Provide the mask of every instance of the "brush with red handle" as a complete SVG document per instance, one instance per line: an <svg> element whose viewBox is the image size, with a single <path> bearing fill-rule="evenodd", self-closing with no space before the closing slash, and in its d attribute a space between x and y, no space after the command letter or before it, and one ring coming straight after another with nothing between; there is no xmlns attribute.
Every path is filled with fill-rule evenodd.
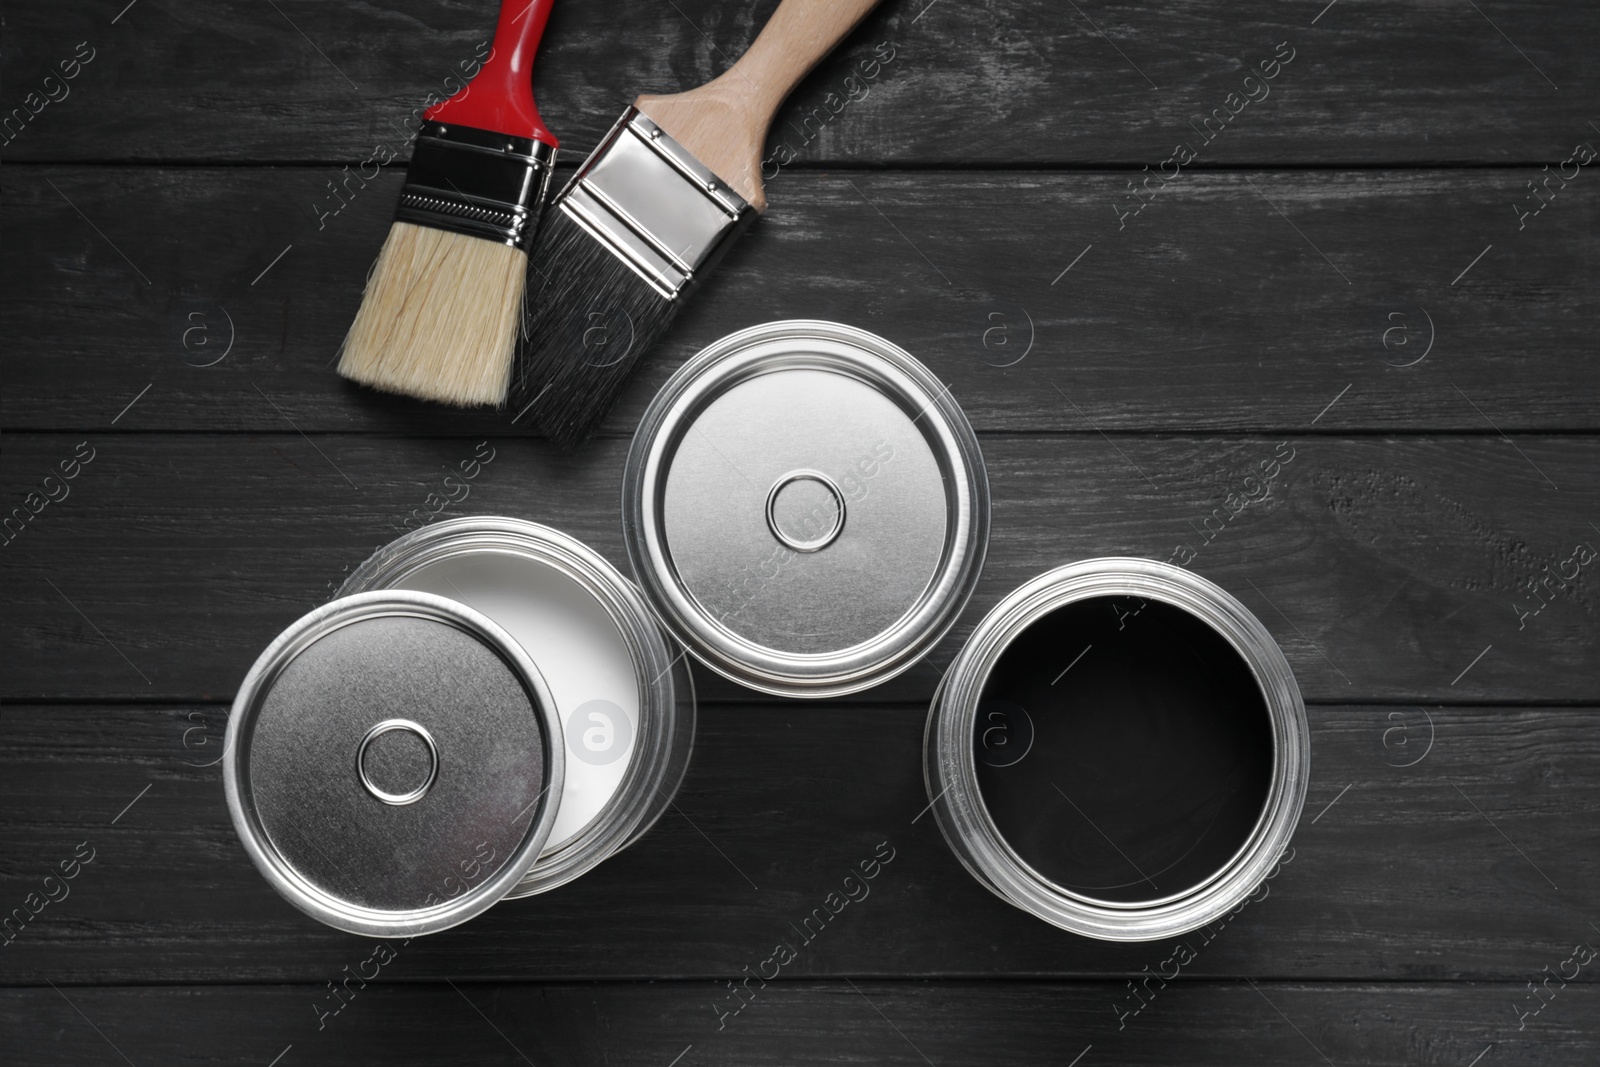
<svg viewBox="0 0 1600 1067"><path fill-rule="evenodd" d="M553 202L533 255L545 279L529 297L529 320L518 355L512 404L561 447L570 449L591 434L642 353L655 343L725 250L766 205L759 163L768 128L779 106L799 82L880 0L783 0L747 52L732 67L708 84L675 95L640 95Z"/></svg>
<svg viewBox="0 0 1600 1067"><path fill-rule="evenodd" d="M338 373L374 388L460 406L504 404L517 338L521 326L528 260L559 144L539 117L532 90L532 64L554 0L503 0L490 57L465 89L425 112L391 230L368 279L361 306L343 344Z"/></svg>

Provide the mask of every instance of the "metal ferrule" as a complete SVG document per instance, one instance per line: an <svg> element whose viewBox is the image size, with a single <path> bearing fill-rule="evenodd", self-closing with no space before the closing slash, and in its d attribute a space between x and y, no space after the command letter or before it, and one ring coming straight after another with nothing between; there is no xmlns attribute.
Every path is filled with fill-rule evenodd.
<svg viewBox="0 0 1600 1067"><path fill-rule="evenodd" d="M719 256L757 215L753 207L645 115L630 106L557 199L556 206L604 245L668 300L678 298L698 278L709 273Z"/></svg>
<svg viewBox="0 0 1600 1067"><path fill-rule="evenodd" d="M395 216L396 220L500 242L527 251L531 246L556 158L556 148L532 138L511 137L476 128L429 122L419 132Z"/></svg>

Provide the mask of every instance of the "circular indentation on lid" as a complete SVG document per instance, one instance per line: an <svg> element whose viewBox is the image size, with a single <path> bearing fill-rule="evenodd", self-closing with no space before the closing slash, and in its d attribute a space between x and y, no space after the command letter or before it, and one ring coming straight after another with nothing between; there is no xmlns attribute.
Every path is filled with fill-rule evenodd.
<svg viewBox="0 0 1600 1067"><path fill-rule="evenodd" d="M831 544L845 527L846 507L844 495L830 477L818 471L798 470L784 475L775 482L767 495L766 516L769 529L781 543L798 552L807 553L817 552Z"/></svg>
<svg viewBox="0 0 1600 1067"><path fill-rule="evenodd" d="M298 620L262 654L241 686L229 723L224 774L230 814L252 860L285 899L328 925L367 936L406 936L446 929L490 907L518 882L550 835L565 767L554 703L534 663L505 630L470 608L426 593L388 590L338 599Z"/></svg>
<svg viewBox="0 0 1600 1067"><path fill-rule="evenodd" d="M565 729L565 779L554 824L543 851L508 898L547 891L579 876L633 842L669 806L687 765L694 732L694 695L688 659L663 630L635 585L586 545L554 529L518 519L481 515L434 522L383 547L353 572L340 593L386 588L417 590L449 598L481 612L503 628L536 661ZM441 774L454 773L448 751Z"/></svg>
<svg viewBox="0 0 1600 1067"><path fill-rule="evenodd" d="M988 482L973 431L944 385L911 355L879 336L836 323L788 320L751 328L718 341L679 369L651 402L630 451L623 496L625 538L635 571L663 621L702 661L725 676L759 691L793 697L823 697L858 692L910 668L947 632L974 589L988 542Z"/></svg>
<svg viewBox="0 0 1600 1067"><path fill-rule="evenodd" d="M428 731L417 723L404 719L388 719L374 725L360 742L356 757L357 772L363 785L372 796L387 804L399 806L413 803L422 798L433 784L438 772L439 760L437 746Z"/></svg>

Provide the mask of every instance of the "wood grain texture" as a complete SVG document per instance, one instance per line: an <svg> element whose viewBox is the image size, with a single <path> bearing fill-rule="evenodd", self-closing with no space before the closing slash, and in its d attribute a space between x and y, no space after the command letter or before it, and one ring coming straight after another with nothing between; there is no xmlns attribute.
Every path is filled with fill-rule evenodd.
<svg viewBox="0 0 1600 1067"><path fill-rule="evenodd" d="M739 244L656 350L646 357L605 425L609 434L627 434L672 369L726 333L775 318L827 318L874 330L909 350L946 382L979 431L1539 431L1600 429L1600 365L1588 357L1600 308L1600 199L1577 180L1519 232L1512 205L1537 170L1188 174L1129 220L1128 174L1045 173L820 175L785 171L771 182L775 207ZM229 430L315 430L482 434L525 433L504 414L466 412L373 393L339 379L330 364L358 306L365 275L388 230L401 175L389 172L365 185L356 169L17 168L10 171L0 330L7 336L0 420L8 429Z"/></svg>
<svg viewBox="0 0 1600 1067"><path fill-rule="evenodd" d="M982 583L956 628L925 661L865 699L925 701L972 625L1007 592L1051 566L1101 555L1170 557L1183 545L1196 552L1190 566L1236 594L1277 636L1308 700L1600 701L1594 562L1541 601L1526 587L1570 558L1579 541L1600 548L1590 517L1600 510L1600 438L1540 437L1513 445L1494 437L1287 438L1281 448L1292 457L1267 496L1231 515L1264 463L1280 453L1280 439L991 435L982 442L993 495L992 533ZM269 435L11 435L2 500L19 507L84 440L95 454L61 501L47 504L0 552L10 609L0 621L0 643L17 651L2 682L4 699L229 699L252 660L282 628L333 593L348 571L422 515L503 514L552 524L626 567L617 506L627 441L600 441L575 458L558 458L539 440L491 439L492 458L457 504L446 504L444 478L480 449L469 439L297 434ZM735 698L743 691L701 673L706 699ZM275 403L265 385L240 401L268 408Z"/></svg>
<svg viewBox="0 0 1600 1067"><path fill-rule="evenodd" d="M44 1067L123 1062L182 1065L267 1064L291 1045L281 1065L350 1063L432 1066L447 1054L453 1062L493 1065L624 1063L769 1067L798 1063L909 1065L1070 1064L1172 1065L1337 1064L1341 1067L1463 1067L1491 1046L1494 1065L1591 1063L1599 1051L1600 993L1592 983L1570 985L1519 1033L1510 1005L1527 991L1512 983L1463 985L1200 982L1174 984L1138 1018L1118 1032L1112 1008L1120 983L920 983L863 981L853 983L784 982L771 984L719 1032L710 1003L727 989L711 983L668 982L645 985L375 984L362 991L318 1032L315 987L40 988L0 992L0 1025L18 1034L16 1067Z"/></svg>
<svg viewBox="0 0 1600 1067"><path fill-rule="evenodd" d="M759 159L773 205L640 370L590 451L563 461L504 418L381 397L338 380L330 364L390 219L419 111L457 88L485 53L494 5L473 1L94 0L7 7L0 94L6 232L0 248L0 517L38 510L0 541L0 909L22 906L81 841L97 850L70 888L0 947L0 1061L21 1064L898 1064L1537 1065L1600 1060L1600 1007L1591 967L1527 1019L1531 989L1584 943L1599 944L1600 605L1590 571L1536 600L1527 585L1600 536L1596 170L1551 179L1578 142L1600 145L1600 6L1544 0L1147 3L1134 0L907 0L877 9L782 106ZM449 514L504 513L549 521L621 561L616 496L631 427L671 370L728 331L787 316L838 319L884 334L930 365L979 428L996 500L990 559L976 600L931 661L876 692L820 705L758 700L701 670L701 734L679 807L631 849L574 884L412 944L322 1030L328 987L371 956L374 944L321 927L284 904L250 866L227 818L216 760L229 697L260 648L431 499L486 440L497 452ZM932 685L983 611L1020 582L1057 563L1111 552L1169 558L1180 544L1274 632L1311 703L1312 780L1291 863L1134 1017L1128 979L1166 967L1175 946L1102 945L1054 930L989 895L959 866L924 808L920 738ZM631 98L704 86L747 50L779 0L556 4L535 88L571 170ZM747 1007L720 1029L717 1007L857 862L886 840L896 860ZM1296 452L1268 499L1232 516L1227 500L1283 441ZM80 441L96 451L55 501ZM1163 183L1182 143L1197 155Z"/></svg>
<svg viewBox="0 0 1600 1067"><path fill-rule="evenodd" d="M1296 54L1259 105L1251 104L1206 153L1210 163L1554 162L1576 140L1588 138L1600 75L1589 55L1600 30L1595 6L1546 0L1500 0L1489 7L1415 0L1395 4L1317 3L1152 4L1123 0L1069 6L1053 0L996 0L975 4L919 1L885 5L803 84L780 115L772 147L788 142L808 163L865 165L1158 163L1202 116L1244 90L1243 78L1286 40ZM493 28L492 6L479 2L279 3L146 0L112 24L123 3L98 0L65 8L21 5L9 12L5 108L15 108L85 39L97 52L59 104L48 104L5 149L7 160L361 161L435 94L450 92ZM747 49L777 1L676 0L671 4L630 5L625 18L610 4L569 3L555 9L535 78L544 118L568 147L585 154L638 92L676 92L708 82ZM893 42L897 57L869 82L870 94L827 120L877 43ZM799 134L809 118L821 133Z"/></svg>
<svg viewBox="0 0 1600 1067"><path fill-rule="evenodd" d="M993 896L960 867L930 815L919 763L925 706L825 702L704 706L694 758L675 807L639 842L575 883L540 897L505 902L459 928L411 942L384 978L633 979L739 977L787 937L799 952L784 977L1127 978L1166 967L1175 943L1104 944L1054 929ZM1599 879L1600 715L1595 708L1337 706L1312 707L1312 781L1290 860L1238 916L1186 938L1196 957L1182 971L1189 978L1524 981L1563 961L1576 941L1599 944L1591 890ZM8 811L0 844L5 907L15 907L81 841L95 850L63 901L50 904L0 951L0 984L326 981L370 954L371 942L326 928L284 903L250 864L226 814L219 758L224 706L8 706L0 720L0 801ZM801 946L792 930L885 841L893 856L859 899Z"/></svg>

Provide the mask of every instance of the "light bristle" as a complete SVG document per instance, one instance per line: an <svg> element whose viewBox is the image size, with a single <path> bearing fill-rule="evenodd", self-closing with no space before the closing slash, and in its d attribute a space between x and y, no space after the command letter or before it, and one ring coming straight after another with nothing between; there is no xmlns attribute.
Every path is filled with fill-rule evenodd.
<svg viewBox="0 0 1600 1067"><path fill-rule="evenodd" d="M592 435L642 355L652 348L671 323L683 301L665 299L610 250L559 209L549 211L529 257L535 274L528 303L529 313L519 348L509 407L517 421L527 421L567 452Z"/></svg>
<svg viewBox="0 0 1600 1067"><path fill-rule="evenodd" d="M521 249L493 241L398 221L394 223L367 282L361 306L342 345L339 374L377 389L460 406L501 405L506 399L521 319L528 258Z"/></svg>

